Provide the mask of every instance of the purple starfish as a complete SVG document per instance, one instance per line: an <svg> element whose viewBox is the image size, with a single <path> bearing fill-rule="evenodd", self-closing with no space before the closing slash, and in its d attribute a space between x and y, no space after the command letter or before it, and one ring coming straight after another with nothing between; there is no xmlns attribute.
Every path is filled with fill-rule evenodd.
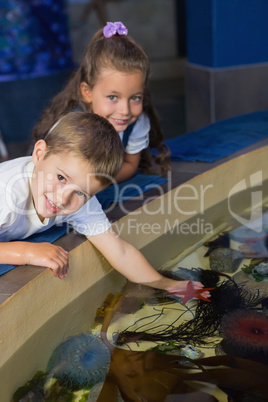
<svg viewBox="0 0 268 402"><path fill-rule="evenodd" d="M192 281L188 281L187 287L185 291L168 292L171 295L175 294L184 295L184 297L181 303L183 306L189 299L194 298L201 299L208 302L211 302L211 300L201 295L203 292L212 290L215 288L207 288L195 289L192 283Z"/></svg>

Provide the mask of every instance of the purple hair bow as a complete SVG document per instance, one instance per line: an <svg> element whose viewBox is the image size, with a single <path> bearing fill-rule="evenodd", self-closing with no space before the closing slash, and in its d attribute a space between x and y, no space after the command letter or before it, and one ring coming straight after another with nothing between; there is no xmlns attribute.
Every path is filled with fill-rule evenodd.
<svg viewBox="0 0 268 402"><path fill-rule="evenodd" d="M117 33L120 35L126 35L128 34L128 30L122 22L118 21L118 22L111 23L113 22L107 22L106 26L103 29L103 33L106 38L110 38L111 37Z"/></svg>

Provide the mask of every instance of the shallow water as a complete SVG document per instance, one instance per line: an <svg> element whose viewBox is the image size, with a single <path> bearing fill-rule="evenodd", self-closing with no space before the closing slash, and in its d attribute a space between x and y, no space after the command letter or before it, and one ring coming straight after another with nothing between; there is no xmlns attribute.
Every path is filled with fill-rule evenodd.
<svg viewBox="0 0 268 402"><path fill-rule="evenodd" d="M162 273L170 277L188 280L200 280L206 287L212 287L210 302L192 298L183 305L182 298L140 285L128 283L119 294L108 295L96 315L96 321L89 330L90 334L86 342L77 337L70 338L70 351L65 343L56 358L50 359L49 373L43 373L24 393L29 395L14 400L57 401L62 396L62 400L111 402L122 401L221 401L267 401L268 354L268 212L248 226L231 227L196 246L163 265ZM27 399L30 395L37 399ZM84 383L80 382L82 375Z"/></svg>

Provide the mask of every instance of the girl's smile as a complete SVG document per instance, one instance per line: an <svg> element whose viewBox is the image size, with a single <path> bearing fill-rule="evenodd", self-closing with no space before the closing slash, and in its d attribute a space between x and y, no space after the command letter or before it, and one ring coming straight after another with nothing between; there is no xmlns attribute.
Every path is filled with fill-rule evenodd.
<svg viewBox="0 0 268 402"><path fill-rule="evenodd" d="M108 120L113 125L117 132L123 131L132 123L136 121L141 114L143 109L144 74L140 71L130 72L123 72L112 69L103 69L100 74L97 82L93 88L90 88L84 81L81 85L81 91L84 101L89 104L92 111Z"/></svg>

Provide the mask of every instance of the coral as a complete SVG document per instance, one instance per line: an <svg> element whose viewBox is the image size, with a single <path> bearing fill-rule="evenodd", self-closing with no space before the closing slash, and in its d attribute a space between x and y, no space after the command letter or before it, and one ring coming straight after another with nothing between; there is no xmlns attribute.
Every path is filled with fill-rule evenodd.
<svg viewBox="0 0 268 402"><path fill-rule="evenodd" d="M215 271L230 273L234 273L238 268L243 258L243 254L240 251L231 249L223 248L217 248L213 250L212 250L209 256L210 268Z"/></svg>
<svg viewBox="0 0 268 402"><path fill-rule="evenodd" d="M110 363L110 351L104 344L101 339L89 333L82 333L82 334L71 337L59 345L53 352L49 360L47 367L47 371L54 377L63 382L66 387L73 389L80 389L95 385L95 384L104 380L109 369Z"/></svg>
<svg viewBox="0 0 268 402"><path fill-rule="evenodd" d="M267 359L268 353L268 316L265 312L261 312L254 309L246 310L238 309L226 315L223 319L221 325L221 331L223 338L222 346L224 351L229 354L232 354L240 357L259 360L261 356Z"/></svg>
<svg viewBox="0 0 268 402"><path fill-rule="evenodd" d="M235 274L232 278L237 285L239 286L243 286L244 289L247 294L247 297L254 297L260 301L265 298L268 297L268 284L266 280L260 281L256 281L251 274L240 271Z"/></svg>

